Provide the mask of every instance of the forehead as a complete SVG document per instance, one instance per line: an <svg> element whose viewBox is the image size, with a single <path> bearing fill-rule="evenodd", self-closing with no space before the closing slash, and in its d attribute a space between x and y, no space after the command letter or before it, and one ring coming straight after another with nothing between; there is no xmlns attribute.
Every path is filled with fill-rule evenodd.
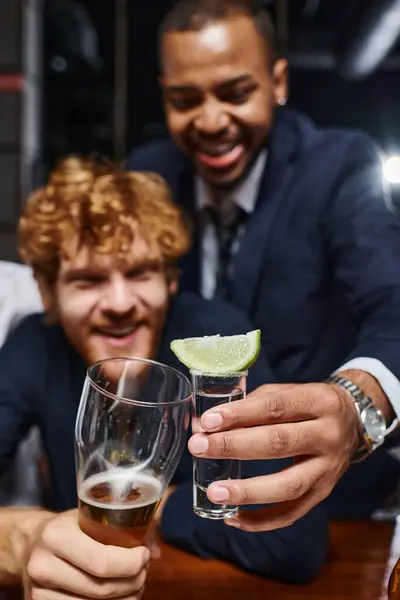
<svg viewBox="0 0 400 600"><path fill-rule="evenodd" d="M161 254L158 249L150 247L143 237L136 234L130 249L126 252L117 256L96 251L96 249L85 246L77 248L77 239L66 248L68 257L61 260L60 269L60 275L62 276L72 270L79 269L100 271L103 273L109 273L113 271L128 268L132 268L152 263L156 260L161 260Z"/></svg>
<svg viewBox="0 0 400 600"><path fill-rule="evenodd" d="M188 83L203 79L209 79L211 74L216 83L239 75L250 74L257 76L266 75L268 60L266 44L259 34L251 20L246 17L239 16L211 24L198 31L178 32L172 32L165 35L162 45L163 61L163 74L165 79L172 84L176 81Z"/></svg>

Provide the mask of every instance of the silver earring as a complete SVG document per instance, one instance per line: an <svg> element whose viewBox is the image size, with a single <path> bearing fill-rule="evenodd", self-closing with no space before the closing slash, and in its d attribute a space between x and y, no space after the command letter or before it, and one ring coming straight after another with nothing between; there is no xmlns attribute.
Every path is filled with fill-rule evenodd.
<svg viewBox="0 0 400 600"><path fill-rule="evenodd" d="M286 97L283 96L279 98L277 102L279 106L283 106L282 107L286 105L287 101Z"/></svg>

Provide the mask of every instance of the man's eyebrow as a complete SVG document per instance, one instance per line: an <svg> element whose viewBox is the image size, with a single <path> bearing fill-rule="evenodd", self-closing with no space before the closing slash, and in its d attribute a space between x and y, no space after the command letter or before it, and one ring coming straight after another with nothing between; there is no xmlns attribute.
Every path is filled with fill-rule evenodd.
<svg viewBox="0 0 400 600"><path fill-rule="evenodd" d="M249 82L253 80L249 74L244 74L220 83L215 84L213 87L216 90L223 91L224 89L232 87L238 84L243 83ZM165 88L169 93L183 94L186 93L201 92L201 89L194 85L188 85L172 85L170 86L166 85Z"/></svg>
<svg viewBox="0 0 400 600"><path fill-rule="evenodd" d="M236 85L241 83L245 83L253 81L253 79L250 75L246 74L239 76L223 82L215 86L215 89L219 90L223 90L226 88L234 87Z"/></svg>
<svg viewBox="0 0 400 600"><path fill-rule="evenodd" d="M73 268L69 270L64 273L63 278L66 281L71 281L75 279L80 279L94 277L101 277L105 275L101 270L97 270L92 268L90 269L86 267L80 268Z"/></svg>
<svg viewBox="0 0 400 600"><path fill-rule="evenodd" d="M191 85L173 85L169 86L167 85L166 84L165 89L169 93L182 94L192 92L190 93L196 92L200 92L201 90L197 86Z"/></svg>

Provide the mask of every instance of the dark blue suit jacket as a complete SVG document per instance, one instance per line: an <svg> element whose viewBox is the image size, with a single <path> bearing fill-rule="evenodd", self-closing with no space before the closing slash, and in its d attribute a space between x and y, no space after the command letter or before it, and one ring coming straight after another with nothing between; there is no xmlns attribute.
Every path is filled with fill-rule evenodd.
<svg viewBox="0 0 400 600"><path fill-rule="evenodd" d="M283 109L279 114L268 144L268 158L258 194L256 209L248 221L246 231L233 262L233 275L229 297L261 331L265 351L279 381L308 382L322 380L350 358L363 356L380 359L396 376L400 377L400 224L386 206L380 159L370 139L361 133L317 128L303 115ZM128 169L156 171L168 180L178 202L193 216L193 172L187 159L169 140L138 149L127 160ZM367 514L376 507L394 484L395 462L386 473L377 465L376 478L369 482L369 495L355 499L352 488L348 499L358 514ZM199 247L196 235L193 251L184 264L184 285L199 291ZM371 467L361 466L356 471L371 476Z"/></svg>
<svg viewBox="0 0 400 600"><path fill-rule="evenodd" d="M29 317L13 332L0 351L0 471L14 455L18 444L32 424L39 426L48 462L50 483L48 506L54 510L65 510L76 507L77 499L74 457L74 431L76 414L87 367L69 343L60 325L45 326L42 314ZM220 521L207 521L195 516L192 507L192 459L186 448L174 478L178 488L169 498L165 506L161 526L161 533L167 541L206 558L220 558L234 563L248 570L288 582L305 582L314 577L325 558L327 549L327 518L323 507L317 507L290 527L275 532L247 533L226 525ZM170 308L158 358L161 362L187 372L170 350L170 341L175 338L220 334L227 335L249 331L250 324L236 308L218 300L206 301L189 294L180 294ZM246 461L243 465L244 475L250 477L276 472L288 465L288 460ZM249 371L248 384L249 390L274 379L265 357L261 355L258 361Z"/></svg>

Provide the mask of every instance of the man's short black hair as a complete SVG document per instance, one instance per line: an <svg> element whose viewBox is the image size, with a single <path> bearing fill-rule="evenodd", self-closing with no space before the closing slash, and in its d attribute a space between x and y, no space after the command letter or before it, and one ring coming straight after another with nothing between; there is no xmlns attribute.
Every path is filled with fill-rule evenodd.
<svg viewBox="0 0 400 600"><path fill-rule="evenodd" d="M277 57L277 48L275 28L268 12L260 3L254 0L177 0L164 18L159 29L159 56L160 66L162 69L161 43L164 36L169 33L178 32L199 31L213 22L224 20L237 15L242 15L250 18L264 41L274 63Z"/></svg>

